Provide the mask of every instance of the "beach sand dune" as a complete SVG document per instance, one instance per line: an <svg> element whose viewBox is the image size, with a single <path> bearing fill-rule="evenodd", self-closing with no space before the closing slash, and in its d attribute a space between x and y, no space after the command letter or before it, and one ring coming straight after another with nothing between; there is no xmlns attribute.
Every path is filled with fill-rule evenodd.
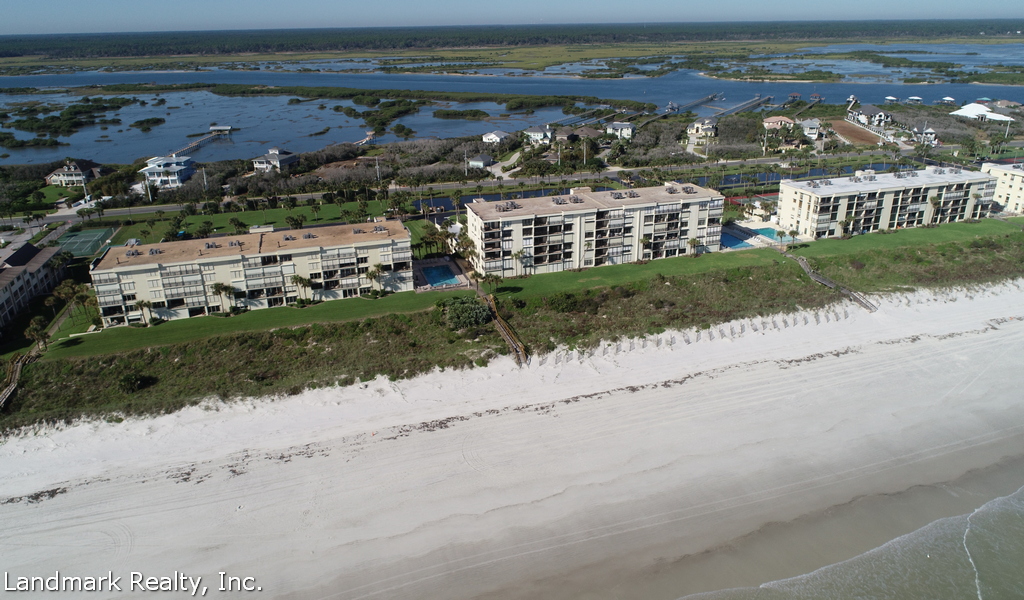
<svg viewBox="0 0 1024 600"><path fill-rule="evenodd" d="M837 510L860 498L883 497L949 481L1024 453L1024 405L1020 400L1020 354L1024 347L1024 292L1012 282L994 288L887 296L875 314L847 304L820 311L744 320L717 327L612 343L585 353L561 350L519 370L504 358L483 369L434 373L404 382L375 381L280 399L255 399L116 424L90 423L9 438L0 447L0 552L11 575L128 573L201 575L214 587L218 572L255 577L265 598L633 598L644 580L660 576L661 588L646 587L644 597L673 598L714 585L756 585L742 576L680 582L664 574L707 551L739 545L767 527ZM855 520L846 533L857 538Z"/></svg>

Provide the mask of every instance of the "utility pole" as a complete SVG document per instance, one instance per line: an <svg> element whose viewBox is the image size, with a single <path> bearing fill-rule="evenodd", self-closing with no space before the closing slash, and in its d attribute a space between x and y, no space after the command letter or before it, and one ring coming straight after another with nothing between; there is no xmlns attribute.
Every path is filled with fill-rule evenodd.
<svg viewBox="0 0 1024 600"><path fill-rule="evenodd" d="M376 157L375 158L375 162L376 174L378 182L378 186L380 185L381 181L381 179L379 167L379 156L378 156Z"/></svg>
<svg viewBox="0 0 1024 600"><path fill-rule="evenodd" d="M464 173L467 178L468 176L468 160L467 151L468 150L464 149Z"/></svg>

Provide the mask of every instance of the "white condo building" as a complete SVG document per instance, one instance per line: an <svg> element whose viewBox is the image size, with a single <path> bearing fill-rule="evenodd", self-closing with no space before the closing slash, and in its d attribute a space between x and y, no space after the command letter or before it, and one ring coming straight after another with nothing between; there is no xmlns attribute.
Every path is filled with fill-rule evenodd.
<svg viewBox="0 0 1024 600"><path fill-rule="evenodd" d="M995 178L984 173L952 168L931 167L925 170L880 174L869 171L859 171L851 176L801 181L783 180L780 185L778 213L779 223L785 231L798 231L799 235L817 238L844 234L839 222L846 221L845 232L864 233L874 231L957 221L987 216L995 187Z"/></svg>
<svg viewBox="0 0 1024 600"><path fill-rule="evenodd" d="M143 321L147 316L134 305L141 300L152 302L152 316L168 319L180 319L228 310L232 307L258 309L279 306L296 301L300 297L329 300L354 297L372 290L413 291L412 256L409 232L400 221L379 219L371 223L329 226L110 248L91 266L91 275L104 325L108 326ZM312 284L308 290L299 289L292 281L294 275L309 279ZM231 286L235 292L218 296L211 287L216 283ZM375 282L366 276L379 263L384 269Z"/></svg>
<svg viewBox="0 0 1024 600"><path fill-rule="evenodd" d="M497 274L504 277L625 263L719 250L724 197L716 191L686 184L666 184L665 186L631 190L594 192L589 188L573 188L569 195L527 198L504 202L488 202L478 199L467 205L467 234L476 246L476 255L470 259L474 269L482 274Z"/></svg>
<svg viewBox="0 0 1024 600"><path fill-rule="evenodd" d="M1024 165L1018 164L1006 164L984 163L981 171L996 178L996 182L994 194L994 201L1003 211L1018 214L1024 213Z"/></svg>

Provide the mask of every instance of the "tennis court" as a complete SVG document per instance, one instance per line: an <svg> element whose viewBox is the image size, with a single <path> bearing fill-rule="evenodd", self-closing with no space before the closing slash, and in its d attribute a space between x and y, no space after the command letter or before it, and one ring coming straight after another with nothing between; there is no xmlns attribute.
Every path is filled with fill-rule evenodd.
<svg viewBox="0 0 1024 600"><path fill-rule="evenodd" d="M105 229L92 229L75 232L68 232L61 236L58 241L64 251L68 251L77 257L90 256L97 252L113 235L115 229L111 228Z"/></svg>

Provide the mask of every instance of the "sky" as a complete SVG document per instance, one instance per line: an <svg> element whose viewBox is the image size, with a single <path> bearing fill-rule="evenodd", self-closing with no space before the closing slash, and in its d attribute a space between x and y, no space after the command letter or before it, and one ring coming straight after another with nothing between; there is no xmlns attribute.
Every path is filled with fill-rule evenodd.
<svg viewBox="0 0 1024 600"><path fill-rule="evenodd" d="M823 2L819 0L717 0L711 3L688 0L647 0L638 4L607 0L386 0L368 1L338 0L178 0L151 3L143 0L3 0L0 4L0 35L22 34L310 28L339 27L644 22L771 21L877 19L976 19L1024 16L1024 8L1013 9L1017 2L979 3L956 0L859 0L855 2Z"/></svg>

